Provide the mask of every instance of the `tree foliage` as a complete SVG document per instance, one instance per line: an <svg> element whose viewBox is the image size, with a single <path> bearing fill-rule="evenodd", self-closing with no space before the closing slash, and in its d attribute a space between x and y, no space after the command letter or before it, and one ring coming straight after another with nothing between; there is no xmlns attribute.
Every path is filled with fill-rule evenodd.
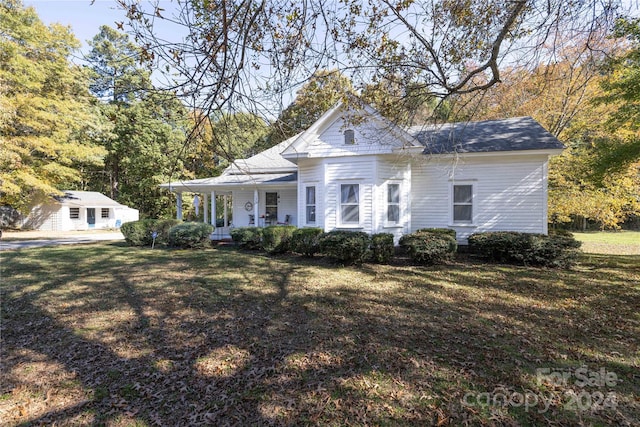
<svg viewBox="0 0 640 427"><path fill-rule="evenodd" d="M24 212L44 197L72 187L81 180L80 167L88 165L101 164L104 150L88 142L106 130L95 119L92 98L87 90L87 78L82 69L69 62L69 56L80 45L68 28L56 24L46 27L41 21L33 8L25 8L19 0L11 0L0 3L0 132L2 139L0 150L0 201Z"/></svg>
<svg viewBox="0 0 640 427"><path fill-rule="evenodd" d="M346 96L354 92L351 81L337 70L329 70L323 69L315 72L297 93L295 100L285 109L271 126L268 144L272 146L293 136L305 130L309 127L340 100L347 100Z"/></svg>
<svg viewBox="0 0 640 427"><path fill-rule="evenodd" d="M178 0L172 13L162 10L159 3L142 3L137 0L117 0L127 14L130 29L144 48L145 53L174 75L167 77L183 97L206 113L245 106L251 110L272 111L293 88L306 81L319 69L335 68L349 77L357 88L362 88L377 76L395 76L404 88L412 85L414 92L441 98L483 90L496 84L501 78L499 63L553 60L552 56L544 58L539 54L540 47L556 43L560 32L567 33L569 39L588 33L592 39L604 34L620 4L620 0L572 2L557 0L520 0L508 2L493 0L479 2L442 0L374 1L346 0L331 2L308 0L293 2L263 1L228 2L219 0ZM167 28L172 25L181 40L167 40Z"/></svg>
<svg viewBox="0 0 640 427"><path fill-rule="evenodd" d="M91 43L92 48L89 57L92 73L90 86L96 95L102 98L100 113L112 126L111 134L99 141L107 151L103 168L91 171L90 187L104 192L120 202L139 209L142 215L148 217L168 216L173 209L173 197L159 188L159 184L189 176L183 164L186 137L189 126L189 116L184 106L171 92L158 92L151 84L149 77L149 63L145 61L140 50L123 34L104 25Z"/></svg>
<svg viewBox="0 0 640 427"><path fill-rule="evenodd" d="M595 165L595 176L599 179L603 179L607 174L624 172L633 163L640 161L640 18L621 18L616 24L614 35L625 39L628 43L628 49L622 54L612 59L609 64L607 79L601 84L606 93L596 101L615 107L615 111L611 116L607 126L614 137L602 141L599 148L598 159Z"/></svg>

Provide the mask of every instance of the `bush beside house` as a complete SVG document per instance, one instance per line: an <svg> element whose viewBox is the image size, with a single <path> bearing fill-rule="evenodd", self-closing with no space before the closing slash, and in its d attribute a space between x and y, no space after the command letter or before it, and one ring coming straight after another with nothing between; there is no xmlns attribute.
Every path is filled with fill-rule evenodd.
<svg viewBox="0 0 640 427"><path fill-rule="evenodd" d="M455 230L445 229L422 229L413 233L405 235L401 237L399 243L409 256L413 262L430 265L442 262L453 258L457 250L457 242L455 236Z"/></svg>
<svg viewBox="0 0 640 427"><path fill-rule="evenodd" d="M295 230L292 236L291 247L292 251L307 257L312 257L320 251L319 238L325 232L320 228L311 227L309 228L299 228Z"/></svg>
<svg viewBox="0 0 640 427"><path fill-rule="evenodd" d="M263 229L258 227L241 227L230 230L230 234L233 241L241 247L241 248L251 250L258 250L262 248L262 239Z"/></svg>
<svg viewBox="0 0 640 427"><path fill-rule="evenodd" d="M124 236L127 243L133 246L151 246L153 242L153 232L157 232L156 244L167 244L169 239L169 231L172 227L182 223L181 221L174 219L145 219L122 224L120 230Z"/></svg>
<svg viewBox="0 0 640 427"><path fill-rule="evenodd" d="M262 234L262 249L271 254L283 254L291 251L292 236L297 227L293 226L288 226L273 225L264 228Z"/></svg>
<svg viewBox="0 0 640 427"><path fill-rule="evenodd" d="M567 267L572 265L578 257L581 244L571 236L561 235L546 235L503 231L472 234L469 238L469 249L471 253L490 261L537 266L560 267Z"/></svg>
<svg viewBox="0 0 640 427"><path fill-rule="evenodd" d="M360 263L364 261L370 244L370 237L367 233L359 231L348 231L336 230L322 234L319 239L320 249L323 254L335 261L347 264Z"/></svg>
<svg viewBox="0 0 640 427"><path fill-rule="evenodd" d="M168 241L170 246L178 248L202 248L210 246L211 243L210 236L214 229L213 225L199 222L187 222L176 225L168 230Z"/></svg>

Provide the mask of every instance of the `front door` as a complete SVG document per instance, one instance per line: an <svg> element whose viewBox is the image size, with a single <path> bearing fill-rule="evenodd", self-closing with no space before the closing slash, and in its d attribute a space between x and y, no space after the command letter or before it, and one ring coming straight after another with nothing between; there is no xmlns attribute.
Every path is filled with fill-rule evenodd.
<svg viewBox="0 0 640 427"><path fill-rule="evenodd" d="M96 217L96 213L95 208L87 208L87 220L88 226L89 228L93 228L95 227Z"/></svg>
<svg viewBox="0 0 640 427"><path fill-rule="evenodd" d="M265 224L276 224L278 220L278 192L266 192L265 197Z"/></svg>

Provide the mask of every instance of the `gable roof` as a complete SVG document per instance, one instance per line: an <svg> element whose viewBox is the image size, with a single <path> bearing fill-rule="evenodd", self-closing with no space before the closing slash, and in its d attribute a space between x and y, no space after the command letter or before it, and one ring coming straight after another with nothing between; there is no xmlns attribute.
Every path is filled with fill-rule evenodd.
<svg viewBox="0 0 640 427"><path fill-rule="evenodd" d="M99 192L87 191L63 191L64 195L60 196L54 196L54 199L64 206L79 207L125 207L114 200Z"/></svg>
<svg viewBox="0 0 640 427"><path fill-rule="evenodd" d="M503 152L529 150L557 150L565 148L563 144L531 117L517 117L500 120L491 120L476 122L461 122L428 127L420 126L409 127L408 132L419 141L425 148L423 154L472 153Z"/></svg>
<svg viewBox="0 0 640 427"><path fill-rule="evenodd" d="M392 144L396 148L419 147L419 143L403 129L397 126L383 116L375 109L354 95L347 95L354 101L354 105L360 106L359 111L356 111L352 106L340 101L325 113L307 129L294 137L288 147L280 153L285 158L295 159L308 153L309 146L316 139L330 126L338 119L345 116L344 112L353 117L356 123L362 121L368 121L374 125L376 129L383 131L378 133L378 137L383 136L387 137L391 136Z"/></svg>

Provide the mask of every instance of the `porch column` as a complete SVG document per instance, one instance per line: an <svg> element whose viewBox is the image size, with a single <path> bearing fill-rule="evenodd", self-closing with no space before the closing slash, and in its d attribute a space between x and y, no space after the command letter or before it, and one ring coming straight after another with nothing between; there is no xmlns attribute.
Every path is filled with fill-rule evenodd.
<svg viewBox="0 0 640 427"><path fill-rule="evenodd" d="M205 193L203 193L203 221L205 224L208 223L208 195Z"/></svg>
<svg viewBox="0 0 640 427"><path fill-rule="evenodd" d="M179 192L177 194L177 213L176 218L181 221L183 219L182 204L182 194L183 193Z"/></svg>
<svg viewBox="0 0 640 427"><path fill-rule="evenodd" d="M259 194L257 189L255 190L254 191L254 226L258 227L259 225Z"/></svg>
<svg viewBox="0 0 640 427"><path fill-rule="evenodd" d="M210 201L211 207L211 225L216 226L216 196L215 191L211 191L211 203Z"/></svg>
<svg viewBox="0 0 640 427"><path fill-rule="evenodd" d="M224 194L223 199L224 206L223 207L224 211L223 218L223 225L224 227L228 227L228 208L227 210L228 202L228 195L226 194Z"/></svg>

